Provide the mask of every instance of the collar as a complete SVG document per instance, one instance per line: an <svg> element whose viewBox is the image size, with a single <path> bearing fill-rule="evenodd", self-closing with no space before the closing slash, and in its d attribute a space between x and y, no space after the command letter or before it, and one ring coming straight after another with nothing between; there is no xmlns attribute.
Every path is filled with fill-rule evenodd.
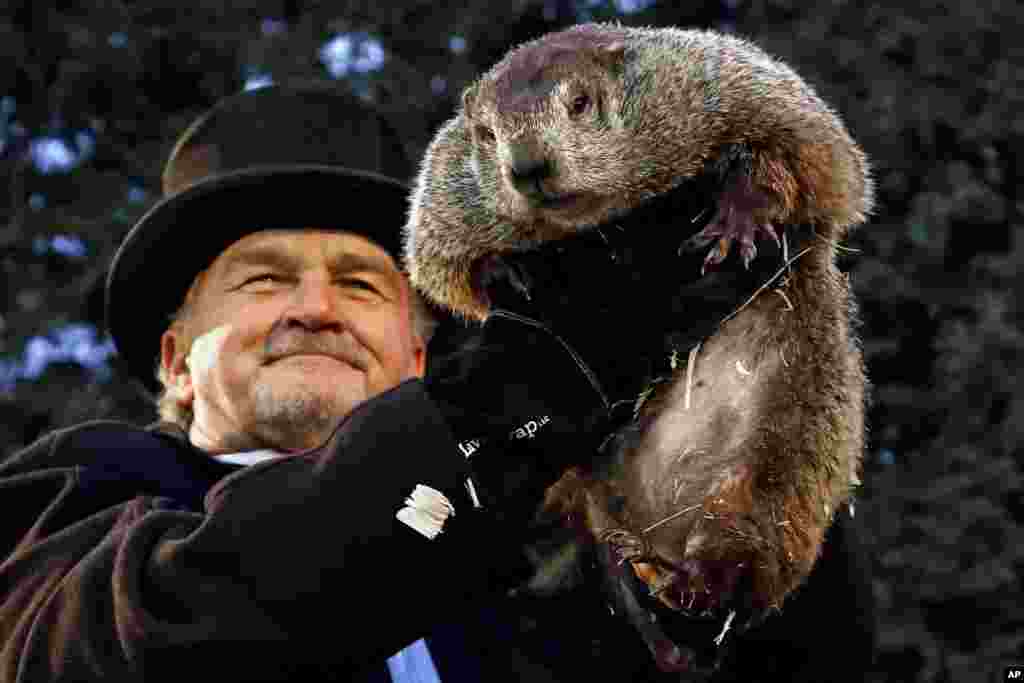
<svg viewBox="0 0 1024 683"><path fill-rule="evenodd" d="M213 456L217 461L240 465L253 465L273 458L280 457L286 454L270 449L257 450L215 455Z"/></svg>

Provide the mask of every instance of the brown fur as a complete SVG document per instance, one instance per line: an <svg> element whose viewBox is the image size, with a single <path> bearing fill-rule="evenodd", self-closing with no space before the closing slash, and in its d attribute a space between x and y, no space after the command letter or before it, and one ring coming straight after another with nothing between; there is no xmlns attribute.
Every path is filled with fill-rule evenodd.
<svg viewBox="0 0 1024 683"><path fill-rule="evenodd" d="M730 176L734 191L721 200L722 216L738 207L756 225L771 225L792 238L800 252L779 281L765 289L703 342L688 369L685 354L670 381L656 386L610 466L599 473L575 472L549 492L549 508L581 521L597 541L609 541L668 606L678 609L719 587L713 573L741 569L751 576L755 605L776 607L810 572L832 517L856 484L863 439L864 376L860 352L851 325L854 310L848 284L834 264L836 244L851 226L864 221L873 201L866 160L838 118L794 72L746 41L712 32L588 25L546 36L515 49L465 92L462 110L438 132L424 159L408 225L407 260L413 283L430 298L468 317L485 318L488 302L473 286L474 266L487 254L533 248L615 218L705 172L729 145L748 152L747 170ZM681 218L677 226L682 241L691 227Z"/></svg>
<svg viewBox="0 0 1024 683"><path fill-rule="evenodd" d="M847 283L832 265L829 249L822 247L804 254L777 292L765 291L700 346L690 381L690 408L686 408L687 368L679 369L670 386L642 406L640 433L623 448L611 473L578 483L571 507L585 506L586 525L596 538L612 539L615 531L625 529L645 541L644 560L659 560L665 573L691 562L743 562L750 573L759 607L781 606L783 597L800 584L812 567L834 512L846 501L856 480L863 443L864 376L859 350L845 322L851 305ZM680 577L679 591L660 594L674 608L700 587L699 571ZM614 499L622 502L614 514L608 512Z"/></svg>

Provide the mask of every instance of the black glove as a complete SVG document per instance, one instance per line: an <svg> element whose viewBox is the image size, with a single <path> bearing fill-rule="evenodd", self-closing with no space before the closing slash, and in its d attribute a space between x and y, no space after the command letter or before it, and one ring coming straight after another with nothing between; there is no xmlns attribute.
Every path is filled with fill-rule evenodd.
<svg viewBox="0 0 1024 683"><path fill-rule="evenodd" d="M460 449L467 455L482 504L504 504L512 498L539 500L539 494L569 466L590 460L610 433L633 415L636 400L662 360L668 366L668 353L663 353L664 322L652 292L643 292L646 282L631 265L630 252L612 252L604 241L596 237L554 244L532 252L490 259L482 264L477 285L488 298L492 311L473 344L432 368L426 384L460 441Z"/></svg>
<svg viewBox="0 0 1024 683"><path fill-rule="evenodd" d="M589 370L556 335L526 318L503 312L491 314L470 348L451 355L430 369L425 385L458 439L461 453L468 458L473 476L469 486L482 507L506 506L513 498L528 508L535 507L546 487L555 481L567 467L592 455L608 431L605 403L588 374Z"/></svg>

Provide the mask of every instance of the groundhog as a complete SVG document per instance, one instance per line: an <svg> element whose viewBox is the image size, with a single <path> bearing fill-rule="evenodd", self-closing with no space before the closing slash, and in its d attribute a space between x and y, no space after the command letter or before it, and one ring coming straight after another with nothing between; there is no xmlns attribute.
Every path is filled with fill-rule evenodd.
<svg viewBox="0 0 1024 683"><path fill-rule="evenodd" d="M835 264L838 244L850 227L865 221L874 199L867 161L838 117L795 72L746 40L709 31L588 24L547 35L514 49L463 93L461 110L437 134L424 156L407 225L406 258L413 284L430 299L470 319L485 319L489 303L479 283L494 254L535 253L597 234L659 240L663 258L653 266L678 296L648 311L672 320L664 348L668 368L637 400L635 419L622 429L599 463L571 472L549 491L548 509L584 526L607 570L613 598L635 623L663 669L683 670L688 664L626 588L625 566L647 585L651 603L676 613L699 614L738 604L759 610L778 609L814 566L826 530L859 481L866 385L849 284Z"/></svg>

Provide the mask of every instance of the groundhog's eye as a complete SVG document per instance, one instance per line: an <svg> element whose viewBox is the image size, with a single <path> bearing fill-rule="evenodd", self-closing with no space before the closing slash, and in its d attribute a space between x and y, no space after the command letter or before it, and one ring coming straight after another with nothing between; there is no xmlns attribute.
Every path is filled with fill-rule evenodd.
<svg viewBox="0 0 1024 683"><path fill-rule="evenodd" d="M492 142L495 140L495 136L493 132L489 127L482 125L477 125L474 129L475 134L478 139L484 142Z"/></svg>
<svg viewBox="0 0 1024 683"><path fill-rule="evenodd" d="M575 117L581 115L589 108L591 100L589 96L585 94L582 94L575 97L570 104L569 111L570 115Z"/></svg>

